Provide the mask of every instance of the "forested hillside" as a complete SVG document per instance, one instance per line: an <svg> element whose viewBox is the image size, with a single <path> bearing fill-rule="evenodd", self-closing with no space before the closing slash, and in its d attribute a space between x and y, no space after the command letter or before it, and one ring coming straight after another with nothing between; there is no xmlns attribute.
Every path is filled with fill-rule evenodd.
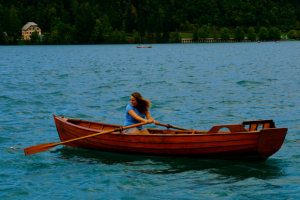
<svg viewBox="0 0 300 200"><path fill-rule="evenodd" d="M201 0L115 0L111 1L103 0L0 0L0 44L12 44L17 43L21 37L21 30L22 26L31 21L37 23L42 30L43 36L43 43L50 44L92 44L96 43L159 42L168 42L177 41L181 33L187 32L194 33L198 31L206 31L205 36L211 37L225 29L232 33L238 27L242 32L247 33L250 27L254 28L255 33L258 33L259 29L263 27L269 29L276 27L282 33L287 33L290 31L295 31L295 35L300 29L300 0Z"/></svg>

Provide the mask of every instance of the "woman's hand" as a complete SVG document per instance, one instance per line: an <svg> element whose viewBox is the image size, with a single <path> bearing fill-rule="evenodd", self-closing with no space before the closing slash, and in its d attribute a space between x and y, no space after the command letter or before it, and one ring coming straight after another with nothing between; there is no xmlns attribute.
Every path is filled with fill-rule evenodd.
<svg viewBox="0 0 300 200"><path fill-rule="evenodd" d="M148 119L144 122L153 123L156 121L153 119Z"/></svg>
<svg viewBox="0 0 300 200"><path fill-rule="evenodd" d="M158 121L153 119L149 119L147 120L146 121L146 122L158 124L160 122Z"/></svg>

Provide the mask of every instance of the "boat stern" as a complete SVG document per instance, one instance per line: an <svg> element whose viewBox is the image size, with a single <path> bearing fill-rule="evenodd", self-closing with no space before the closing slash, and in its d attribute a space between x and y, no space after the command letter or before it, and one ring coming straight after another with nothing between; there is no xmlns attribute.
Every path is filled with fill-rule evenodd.
<svg viewBox="0 0 300 200"><path fill-rule="evenodd" d="M266 159L278 151L281 147L283 143L287 133L288 128L269 128L267 129L262 129L259 135L258 143L257 148L258 153L264 158Z"/></svg>

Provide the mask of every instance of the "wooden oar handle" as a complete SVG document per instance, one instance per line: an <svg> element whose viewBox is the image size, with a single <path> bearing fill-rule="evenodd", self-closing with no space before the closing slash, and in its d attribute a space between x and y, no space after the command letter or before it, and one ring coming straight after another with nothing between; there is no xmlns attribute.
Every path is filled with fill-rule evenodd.
<svg viewBox="0 0 300 200"><path fill-rule="evenodd" d="M154 123L152 122L144 122L140 123L132 125L129 126L116 128L114 131L122 131L127 129L134 128L139 126L143 126L144 125Z"/></svg>
<svg viewBox="0 0 300 200"><path fill-rule="evenodd" d="M163 126L167 128L171 128L171 125L170 124L156 123L155 122L156 125Z"/></svg>
<svg viewBox="0 0 300 200"><path fill-rule="evenodd" d="M180 127L178 127L174 126L169 124L157 123L155 123L156 125L163 126L167 128L172 128L180 130L188 130Z"/></svg>

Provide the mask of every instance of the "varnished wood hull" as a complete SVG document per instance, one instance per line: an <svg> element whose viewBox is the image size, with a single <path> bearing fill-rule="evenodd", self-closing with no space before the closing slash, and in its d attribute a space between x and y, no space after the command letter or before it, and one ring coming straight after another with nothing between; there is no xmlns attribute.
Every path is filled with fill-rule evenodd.
<svg viewBox="0 0 300 200"><path fill-rule="evenodd" d="M229 132L222 132L212 133L205 131L179 131L163 129L149 129L150 135L130 135L117 132L110 133L71 142L64 145L75 147L108 151L145 154L152 155L185 156L208 157L218 157L242 155L254 155L266 159L278 151L283 143L287 132L287 128L267 128L259 131ZM64 118L54 116L55 122L60 139L64 141L108 130L112 130L121 126L115 125L92 122L74 119Z"/></svg>

